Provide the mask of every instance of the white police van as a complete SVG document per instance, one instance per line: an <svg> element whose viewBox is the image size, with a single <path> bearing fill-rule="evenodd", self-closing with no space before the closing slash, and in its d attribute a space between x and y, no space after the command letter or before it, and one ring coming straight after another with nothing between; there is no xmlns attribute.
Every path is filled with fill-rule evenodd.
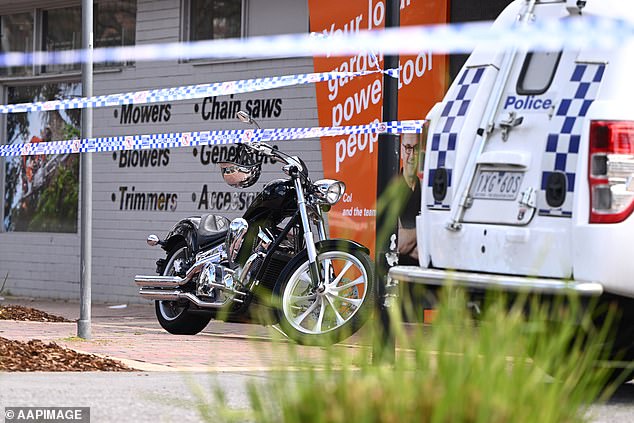
<svg viewBox="0 0 634 423"><path fill-rule="evenodd" d="M397 281L439 286L448 281L477 290L529 291L547 295L559 295L570 291L619 302L627 320L634 318L634 182L634 85L631 78L634 65L634 43L627 41L621 48L611 51L588 50L544 52L474 50L442 101L428 114L429 128L426 140L421 212L417 219L417 235L420 266L396 266L390 270L390 277ZM615 0L515 0L496 19L496 26L520 20L528 23L549 19L588 19L594 17L620 17L634 22L634 9L626 2ZM627 329L634 326L634 319L619 328L620 341L634 342L634 337Z"/></svg>

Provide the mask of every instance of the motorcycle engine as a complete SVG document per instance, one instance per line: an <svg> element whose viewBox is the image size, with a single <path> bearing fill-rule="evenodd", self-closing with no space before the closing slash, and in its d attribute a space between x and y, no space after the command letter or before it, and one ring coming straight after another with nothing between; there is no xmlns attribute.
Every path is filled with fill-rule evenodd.
<svg viewBox="0 0 634 423"><path fill-rule="evenodd" d="M233 277L234 271L220 264L207 263L202 270L199 278L197 282L196 291L197 295L209 297L216 301L218 300L223 301L226 296L224 292L225 289L232 290L234 285L234 279Z"/></svg>

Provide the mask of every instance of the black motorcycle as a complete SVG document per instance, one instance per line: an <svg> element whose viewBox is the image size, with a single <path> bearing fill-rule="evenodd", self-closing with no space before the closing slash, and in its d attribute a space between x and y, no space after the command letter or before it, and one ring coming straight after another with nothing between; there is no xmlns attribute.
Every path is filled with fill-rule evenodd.
<svg viewBox="0 0 634 423"><path fill-rule="evenodd" d="M252 142L238 145L232 161L219 164L225 182L234 187L245 188L252 186L259 179L263 160L281 164L283 172L289 177L268 182L241 217L230 222L227 218L212 214L184 219L177 223L162 241L155 234L148 237L148 245L160 245L167 253L167 257L157 261L157 276L135 276L142 297L154 300L157 318L163 328L172 334L195 334L203 330L212 318L230 321L255 321L266 324L277 324L288 337L302 344L328 344L338 342L356 331L364 322L373 308L375 297L374 268L366 247L351 240L328 239L323 216L344 195L344 182L328 179L311 182L305 163L298 156L290 156L264 143ZM238 117L244 122L258 125L245 112L238 112Z"/></svg>

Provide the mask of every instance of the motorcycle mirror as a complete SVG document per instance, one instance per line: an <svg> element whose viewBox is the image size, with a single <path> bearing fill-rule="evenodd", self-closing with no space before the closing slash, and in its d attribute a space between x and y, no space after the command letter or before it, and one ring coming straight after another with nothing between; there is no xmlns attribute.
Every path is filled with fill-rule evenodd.
<svg viewBox="0 0 634 423"><path fill-rule="evenodd" d="M158 244L161 244L161 242L158 236L152 234L150 235L149 235L146 241L149 246L154 246Z"/></svg>
<svg viewBox="0 0 634 423"><path fill-rule="evenodd" d="M236 113L237 118L244 123L252 123L252 120L249 114L241 110Z"/></svg>
<svg viewBox="0 0 634 423"><path fill-rule="evenodd" d="M236 113L237 118L243 122L244 123L252 124L256 126L259 130L260 128L259 124L246 112L241 110Z"/></svg>

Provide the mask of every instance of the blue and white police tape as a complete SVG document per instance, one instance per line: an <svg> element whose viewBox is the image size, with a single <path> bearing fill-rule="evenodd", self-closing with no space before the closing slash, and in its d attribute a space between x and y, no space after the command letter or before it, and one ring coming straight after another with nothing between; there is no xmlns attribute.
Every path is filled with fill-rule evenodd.
<svg viewBox="0 0 634 423"><path fill-rule="evenodd" d="M4 114L43 111L107 107L135 104L155 103L200 98L210 96L238 94L285 87L322 82L345 78L351 78L384 72L378 70L367 70L356 72L327 72L277 76L203 84L114 94L40 102L0 105L0 113ZM395 77L399 74L397 69L388 69L385 73Z"/></svg>
<svg viewBox="0 0 634 423"><path fill-rule="evenodd" d="M568 19L550 18L538 18L529 25L521 27L513 25L497 24L492 26L490 22L457 23L437 25L411 26L368 31L346 32L340 30L315 36L310 34L291 34L245 38L212 40L183 43L179 42L118 47L99 48L92 51L74 50L47 52L42 51L29 53L11 52L0 54L0 67L58 64L75 64L91 60L95 63L161 60L221 59L324 56L351 56L371 51L384 54L417 54L423 51L441 54L468 53L477 47L498 51L504 48L516 47L522 49L555 51L561 49L597 48L604 49L616 48L634 36L634 23L625 20L586 15Z"/></svg>
<svg viewBox="0 0 634 423"><path fill-rule="evenodd" d="M393 134L408 133L421 133L425 120L409 120L407 121L379 122L363 125L332 127L286 128L234 130L206 131L121 136L34 143L18 143L6 145L0 145L0 157L79 153L107 152L129 150L157 149L229 144L252 142L266 142L292 140L360 134L372 134L389 133Z"/></svg>

